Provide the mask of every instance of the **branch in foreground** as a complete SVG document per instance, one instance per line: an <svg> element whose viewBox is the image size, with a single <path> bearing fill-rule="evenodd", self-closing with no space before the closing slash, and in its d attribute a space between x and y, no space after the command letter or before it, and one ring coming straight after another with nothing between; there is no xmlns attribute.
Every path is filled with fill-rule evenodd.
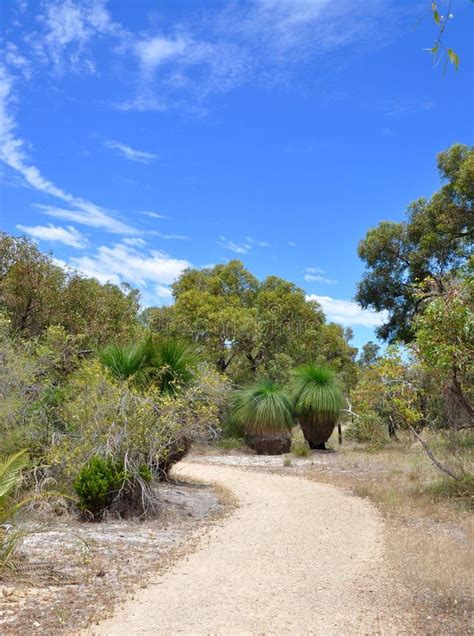
<svg viewBox="0 0 474 636"><path fill-rule="evenodd" d="M410 424L408 425L410 429L420 443L423 448L428 456L437 468L455 480L459 482L461 478L459 477L449 469L442 465L436 458L424 440Z"/></svg>

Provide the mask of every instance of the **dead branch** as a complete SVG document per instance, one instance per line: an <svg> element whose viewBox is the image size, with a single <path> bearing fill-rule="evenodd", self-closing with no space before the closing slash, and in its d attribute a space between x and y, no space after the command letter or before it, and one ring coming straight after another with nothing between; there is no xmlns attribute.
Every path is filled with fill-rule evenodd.
<svg viewBox="0 0 474 636"><path fill-rule="evenodd" d="M424 440L410 424L408 424L410 429L420 443L422 447L428 456L437 468L455 480L459 482L461 478L459 477L449 469L441 464L436 458Z"/></svg>

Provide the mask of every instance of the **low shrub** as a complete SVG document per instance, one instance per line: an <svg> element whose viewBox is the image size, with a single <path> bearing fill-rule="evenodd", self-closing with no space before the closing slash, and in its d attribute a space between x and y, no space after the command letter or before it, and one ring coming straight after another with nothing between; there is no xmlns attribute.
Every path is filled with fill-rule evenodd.
<svg viewBox="0 0 474 636"><path fill-rule="evenodd" d="M305 442L298 441L294 441L292 445L292 449L291 450L292 454L296 457L306 457L310 455L311 451L307 443Z"/></svg>
<svg viewBox="0 0 474 636"><path fill-rule="evenodd" d="M103 512L114 500L125 481L125 474L113 461L95 455L90 461L85 464L79 473L74 483L74 490L78 496L79 500L77 505L86 517L90 516L94 519L99 518Z"/></svg>
<svg viewBox="0 0 474 636"><path fill-rule="evenodd" d="M376 415L371 413L367 413L355 418L345 432L347 439L360 443L367 444L370 448L375 450L383 447L389 442L389 438L387 428L380 418Z"/></svg>
<svg viewBox="0 0 474 636"><path fill-rule="evenodd" d="M229 450L240 449L245 447L245 442L243 438L239 437L222 437L216 442L215 447L225 450Z"/></svg>

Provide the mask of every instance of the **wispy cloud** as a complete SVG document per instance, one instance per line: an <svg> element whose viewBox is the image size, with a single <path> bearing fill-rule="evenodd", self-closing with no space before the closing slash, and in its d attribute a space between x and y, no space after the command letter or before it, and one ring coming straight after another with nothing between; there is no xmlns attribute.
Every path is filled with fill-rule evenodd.
<svg viewBox="0 0 474 636"><path fill-rule="evenodd" d="M159 213L152 211L140 211L139 213L150 218L155 219L166 219L169 218Z"/></svg>
<svg viewBox="0 0 474 636"><path fill-rule="evenodd" d="M223 248L229 251L233 252L237 254L243 255L247 253L252 249L258 247L265 248L270 247L270 243L266 241L257 240L250 236L246 236L241 242L237 242L229 239L224 236L219 237L218 245Z"/></svg>
<svg viewBox="0 0 474 636"><path fill-rule="evenodd" d="M97 206L91 204L79 209L70 209L44 204L34 204L36 208L40 209L43 213L49 216L75 222L87 226L108 231L117 234L138 234L138 230L114 217Z"/></svg>
<svg viewBox="0 0 474 636"><path fill-rule="evenodd" d="M156 159L157 159L157 155L152 153L139 150L137 150L127 145L122 143L115 140L109 140L104 142L104 144L107 148L118 151L120 155L124 157L129 160L142 163L148 163Z"/></svg>
<svg viewBox="0 0 474 636"><path fill-rule="evenodd" d="M237 254L243 255L247 253L251 250L252 246L250 242L248 241L241 243L237 243L231 240L230 240L223 236L221 236L218 242L219 246L229 251L233 252Z"/></svg>
<svg viewBox="0 0 474 636"><path fill-rule="evenodd" d="M185 241L189 240L189 237L184 235L176 234L165 234L158 232L153 232L153 234L165 240L174 240Z"/></svg>
<svg viewBox="0 0 474 636"><path fill-rule="evenodd" d="M366 0L363 11L351 0L253 0L247 3L228 3L203 13L190 11L184 21L171 27L138 34L125 34L116 50L122 55L135 60L137 72L134 95L114 105L125 110L164 110L171 107L188 107L200 111L202 101L211 94L222 93L252 82L269 85L288 83L289 78L297 73L303 64L319 56L352 47L379 46L387 30L382 24L397 24L386 0Z"/></svg>
<svg viewBox="0 0 474 636"><path fill-rule="evenodd" d="M63 73L66 69L78 74L94 73L96 69L95 61L91 51L91 46L99 38L106 36L123 36L123 29L119 24L113 21L109 12L106 7L107 0L50 0L42 3L42 10L37 16L37 20L41 28L30 35L28 39L33 53L40 62L51 65L55 73Z"/></svg>
<svg viewBox="0 0 474 636"><path fill-rule="evenodd" d="M46 226L28 226L17 224L17 229L37 239L48 241L59 242L72 247L81 248L86 248L88 244L87 238L78 231L78 230L71 226L65 228L49 224Z"/></svg>
<svg viewBox="0 0 474 636"><path fill-rule="evenodd" d="M167 299L171 299L172 297L172 292L169 286L163 285L155 285L154 289L155 295L159 298Z"/></svg>
<svg viewBox="0 0 474 636"><path fill-rule="evenodd" d="M385 312L376 312L361 308L357 303L347 300L336 299L328 296L323 296L311 294L306 296L308 300L318 302L321 306L328 319L344 326L355 326L376 327L386 322L387 316Z"/></svg>
<svg viewBox="0 0 474 636"><path fill-rule="evenodd" d="M13 112L15 100L13 93L13 81L7 72L4 66L0 65L0 160L21 176L30 187L42 193L51 196L69 205L74 209L70 210L48 206L39 206L48 214L94 227L99 227L115 233L130 234L138 233L136 229L114 217L111 212L85 199L73 195L65 191L43 176L38 168L30 163L26 151L27 143L16 135L17 126Z"/></svg>
<svg viewBox="0 0 474 636"><path fill-rule="evenodd" d="M132 74L127 73L127 97L111 97L111 105L123 110L160 111L172 108L183 108L200 113L205 112L204 100L210 95L226 92L253 82L262 85L285 84L298 73L302 65L322 55L351 47L378 46L386 37L387 30L396 31L397 17L389 0L365 0L363 12L354 0L252 0L244 3L229 2L200 11L189 10L179 22L154 21L153 26L141 31L127 29L111 16L115 5L104 0L44 0L36 17L39 27L26 37L31 57L50 67L54 73L61 74L68 70L80 74L100 72L99 62L94 56L94 47L100 39L108 38L109 51L123 60Z"/></svg>
<svg viewBox="0 0 474 636"><path fill-rule="evenodd" d="M314 267L306 267L305 270L304 280L308 282L320 282L328 284L335 284L337 281L326 276L324 270L320 268Z"/></svg>

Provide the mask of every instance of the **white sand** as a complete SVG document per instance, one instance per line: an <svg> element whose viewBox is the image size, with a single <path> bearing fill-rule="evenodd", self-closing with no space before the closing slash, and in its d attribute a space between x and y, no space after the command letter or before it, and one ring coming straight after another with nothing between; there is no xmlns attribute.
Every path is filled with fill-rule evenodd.
<svg viewBox="0 0 474 636"><path fill-rule="evenodd" d="M204 482L217 482L232 491L241 503L236 511L205 535L196 551L180 561L147 588L137 593L137 597L118 608L112 618L89 630L87 634L127 635L148 634L160 635L187 634L320 634L326 636L351 634L402 633L390 624L390 613L386 603L391 591L387 584L386 595L380 593L386 580L383 564L382 520L371 503L345 493L334 487L309 481L299 477L262 473L229 466L183 462L176 469L176 473Z"/></svg>

